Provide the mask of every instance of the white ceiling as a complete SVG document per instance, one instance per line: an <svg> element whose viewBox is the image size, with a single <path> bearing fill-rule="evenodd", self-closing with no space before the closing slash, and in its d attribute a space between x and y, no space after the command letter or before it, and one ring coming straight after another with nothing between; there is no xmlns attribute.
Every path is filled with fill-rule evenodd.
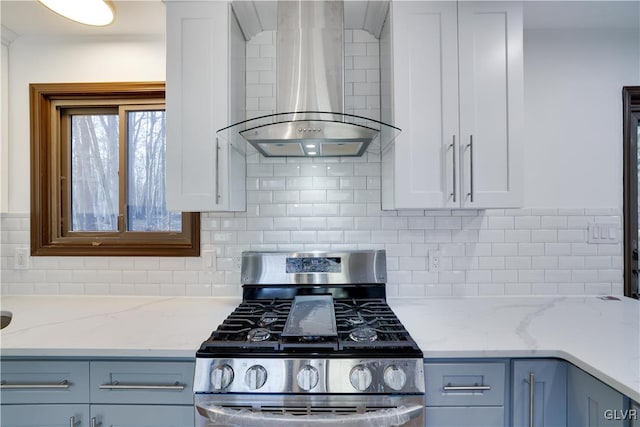
<svg viewBox="0 0 640 427"><path fill-rule="evenodd" d="M105 36L141 34L150 35L165 35L165 4L160 0L112 0L111 2L115 9L116 15L114 22L106 27L91 27L73 22L54 13L34 0L0 0L0 15L2 27L7 28L19 36L41 36L45 35L62 36L73 36L86 35Z"/></svg>
<svg viewBox="0 0 640 427"><path fill-rule="evenodd" d="M116 19L113 24L105 27L91 27L75 23L59 16L42 6L35 0L0 0L0 16L3 29L3 38L12 32L19 36L69 36L92 35L96 36L135 35L165 35L165 4L160 0L112 0L116 13ZM640 24L640 4L639 0L623 1L542 1L530 0L525 2L525 28L549 29L554 28L638 28ZM273 1L256 1L265 28L270 27L273 20ZM359 10L366 1L351 1L345 11L346 28L359 27L359 21L349 17L362 14L351 12Z"/></svg>

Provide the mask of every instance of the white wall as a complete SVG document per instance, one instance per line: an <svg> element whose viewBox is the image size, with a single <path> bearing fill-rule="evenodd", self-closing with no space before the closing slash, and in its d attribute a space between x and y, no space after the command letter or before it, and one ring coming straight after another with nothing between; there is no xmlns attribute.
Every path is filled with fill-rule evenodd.
<svg viewBox="0 0 640 427"><path fill-rule="evenodd" d="M640 84L639 32L637 27L625 29L528 29L524 36L525 104L526 139L525 146L525 205L535 207L622 207L622 86Z"/></svg>
<svg viewBox="0 0 640 427"><path fill-rule="evenodd" d="M8 146L8 108L8 63L9 59L8 48L3 39L0 63L0 194L0 212L6 212L8 208L9 180L8 161L8 155L9 151Z"/></svg>
<svg viewBox="0 0 640 427"><path fill-rule="evenodd" d="M165 81L165 44L163 36L145 38L107 38L103 39L85 38L31 38L19 37L10 46L9 80L10 92L8 108L9 168L9 178L8 211L24 213L30 210L29 187L29 147L30 143L29 122L29 83L93 82L128 81Z"/></svg>

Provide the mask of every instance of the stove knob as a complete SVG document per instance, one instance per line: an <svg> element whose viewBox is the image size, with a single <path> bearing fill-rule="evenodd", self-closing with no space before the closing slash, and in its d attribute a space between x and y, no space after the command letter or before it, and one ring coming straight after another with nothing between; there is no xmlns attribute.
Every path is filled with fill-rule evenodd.
<svg viewBox="0 0 640 427"><path fill-rule="evenodd" d="M267 377L267 371L263 366L259 365L254 365L249 367L245 375L245 382L249 389L254 390L260 389L266 383Z"/></svg>
<svg viewBox="0 0 640 427"><path fill-rule="evenodd" d="M221 390L226 388L230 385L234 378L234 374L233 369L228 365L224 364L218 366L213 369L210 376L211 384L214 390Z"/></svg>
<svg viewBox="0 0 640 427"><path fill-rule="evenodd" d="M357 365L350 371L350 382L354 388L360 391L364 391L369 388L372 382L372 374L369 368L362 365Z"/></svg>
<svg viewBox="0 0 640 427"><path fill-rule="evenodd" d="M309 365L305 365L297 374L297 380L299 387L303 390L308 391L312 389L317 385L319 377L318 370L314 367Z"/></svg>
<svg viewBox="0 0 640 427"><path fill-rule="evenodd" d="M401 390L404 386L406 382L406 375L404 371L400 368L395 365L390 365L385 368L383 375L384 381L386 385L394 390Z"/></svg>

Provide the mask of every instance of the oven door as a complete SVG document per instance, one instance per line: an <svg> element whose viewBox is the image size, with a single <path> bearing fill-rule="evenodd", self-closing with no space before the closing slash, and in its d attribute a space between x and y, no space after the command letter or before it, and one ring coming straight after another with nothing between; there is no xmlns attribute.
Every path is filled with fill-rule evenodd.
<svg viewBox="0 0 640 427"><path fill-rule="evenodd" d="M425 395L311 395L237 394L233 395L217 394L195 394L196 427L226 426L247 427L303 427L326 426L355 427L389 427L393 426L424 427L424 413Z"/></svg>

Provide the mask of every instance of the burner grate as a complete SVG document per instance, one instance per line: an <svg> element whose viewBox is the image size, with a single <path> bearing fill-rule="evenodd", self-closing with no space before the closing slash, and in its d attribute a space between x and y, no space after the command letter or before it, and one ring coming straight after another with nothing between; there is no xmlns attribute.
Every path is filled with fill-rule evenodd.
<svg viewBox="0 0 640 427"><path fill-rule="evenodd" d="M283 331L292 306L292 299L247 300L241 303L223 322L201 346L201 351L206 353L244 351L252 353L259 352L278 354L278 352L323 354L328 353L335 355L340 351L358 355L364 352L370 353L374 350L389 351L418 350L417 345L383 298L341 298L333 300L337 336L300 337L292 336L283 336Z"/></svg>

